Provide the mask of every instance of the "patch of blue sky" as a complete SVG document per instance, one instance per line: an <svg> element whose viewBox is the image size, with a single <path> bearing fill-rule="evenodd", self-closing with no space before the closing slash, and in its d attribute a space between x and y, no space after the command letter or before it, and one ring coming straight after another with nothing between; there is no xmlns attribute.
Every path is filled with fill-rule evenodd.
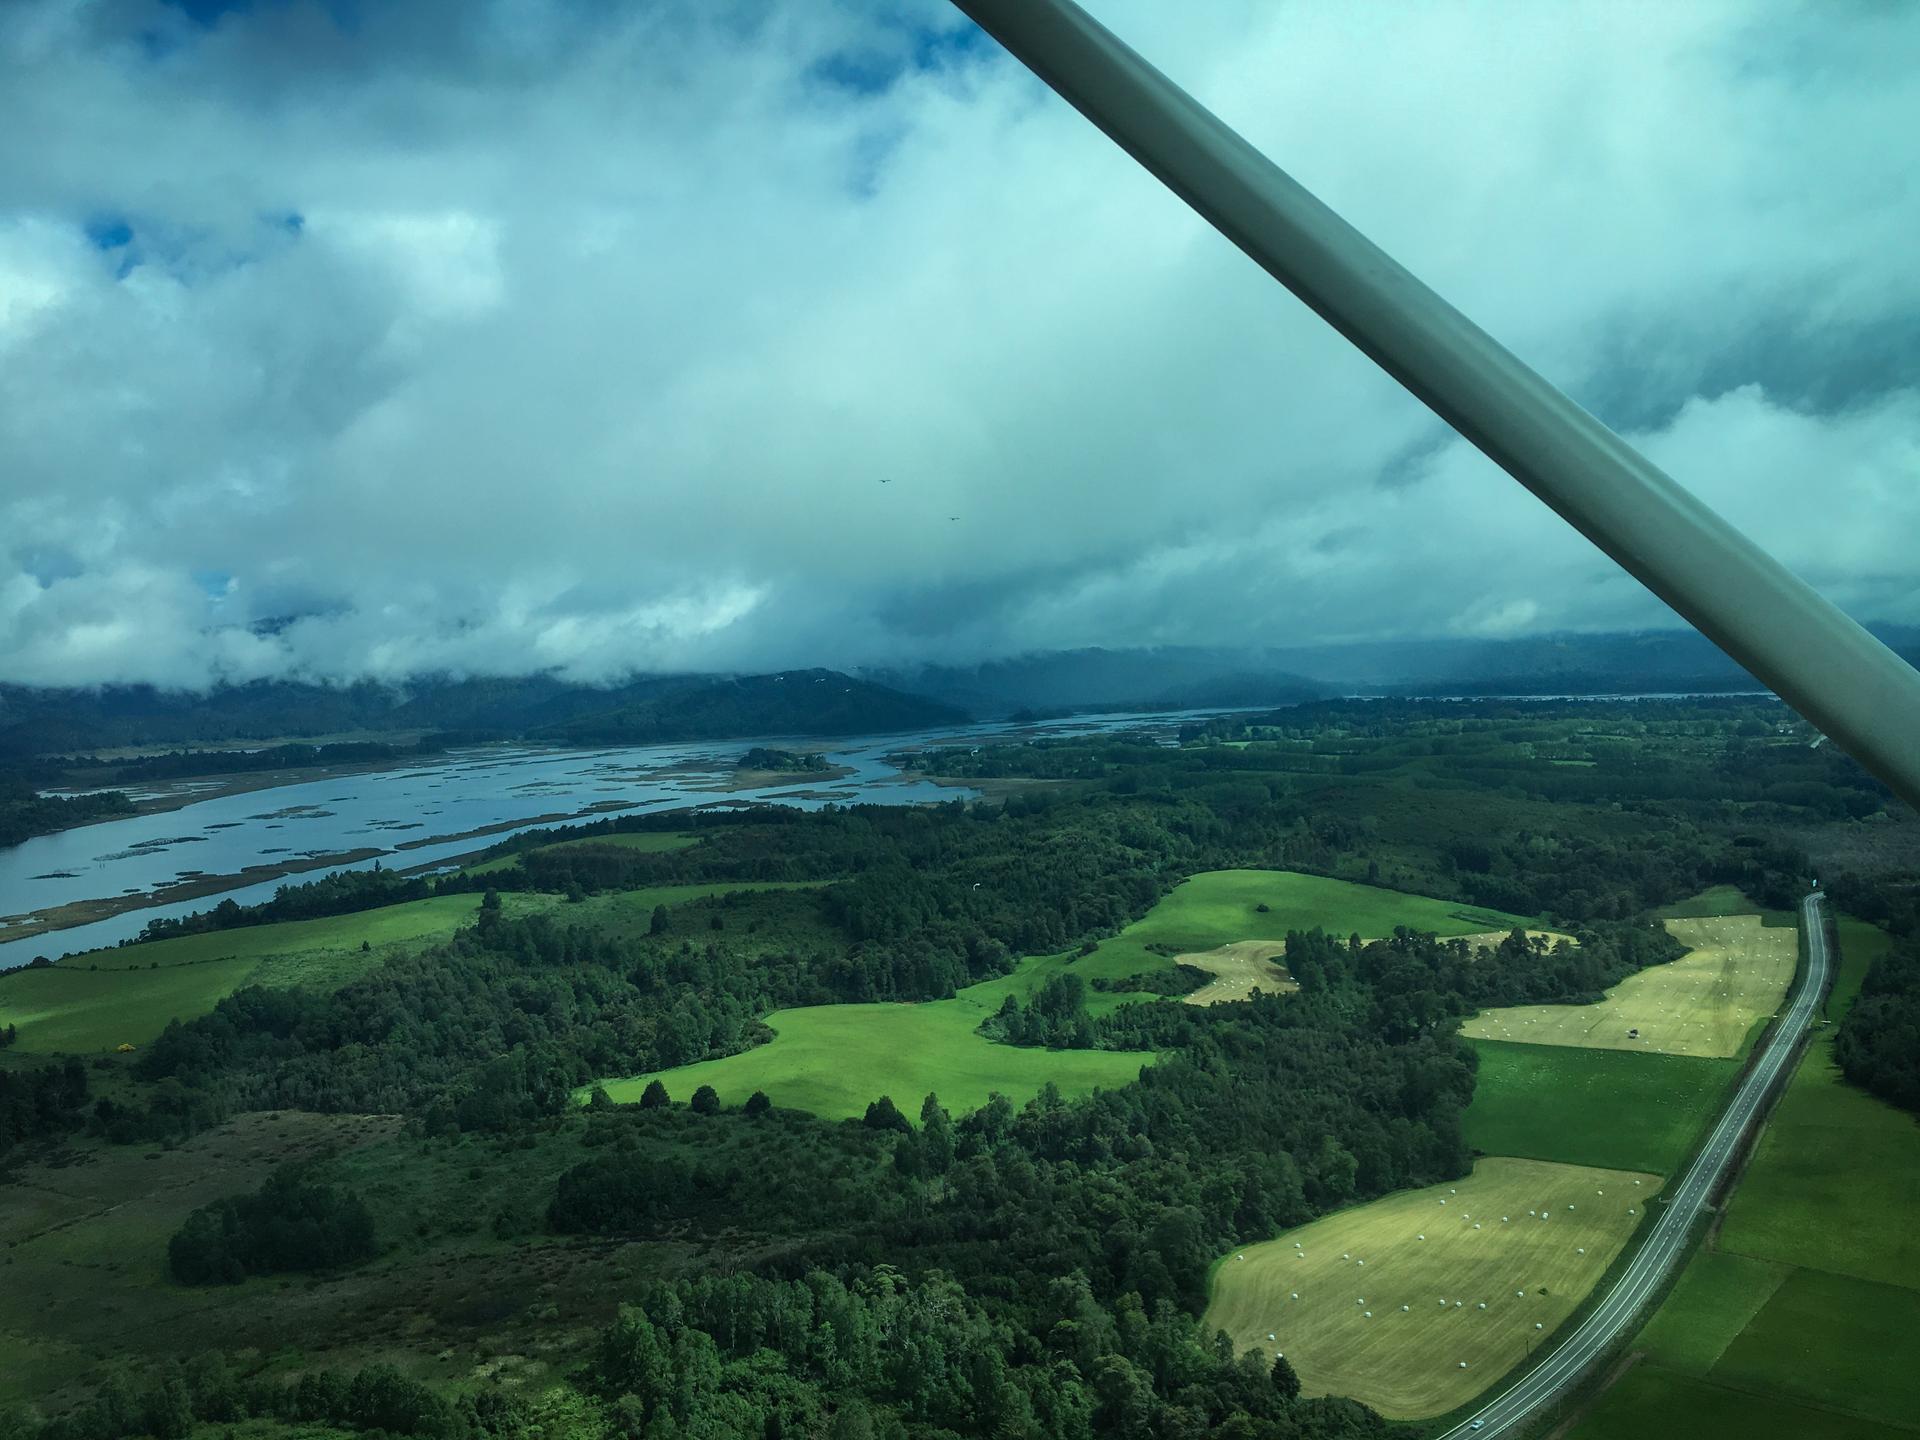
<svg viewBox="0 0 1920 1440"><path fill-rule="evenodd" d="M810 78L829 87L861 96L882 95L906 74L943 69L986 52L991 44L983 31L970 23L946 26L903 25L884 40L871 45L837 51L822 58L810 68Z"/></svg>

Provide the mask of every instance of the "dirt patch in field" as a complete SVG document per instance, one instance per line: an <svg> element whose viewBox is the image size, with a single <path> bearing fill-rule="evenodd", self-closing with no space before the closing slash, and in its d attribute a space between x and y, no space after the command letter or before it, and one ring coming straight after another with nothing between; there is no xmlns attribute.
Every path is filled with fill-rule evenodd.
<svg viewBox="0 0 1920 1440"><path fill-rule="evenodd" d="M1297 991L1299 987L1276 958L1285 955L1285 941L1242 941L1230 943L1210 951L1181 954L1175 957L1177 963L1203 970L1216 978L1209 984L1183 997L1183 1003L1202 1006L1249 999L1256 988L1267 994Z"/></svg>

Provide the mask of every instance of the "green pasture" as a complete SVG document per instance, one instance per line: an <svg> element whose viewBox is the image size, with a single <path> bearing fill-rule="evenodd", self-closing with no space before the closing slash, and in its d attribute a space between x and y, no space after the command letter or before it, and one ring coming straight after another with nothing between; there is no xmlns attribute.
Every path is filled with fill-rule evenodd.
<svg viewBox="0 0 1920 1440"><path fill-rule="evenodd" d="M540 853L586 846L597 848L619 848L647 854L672 852L698 844L702 837L697 834L682 832L622 832L560 841L536 848ZM477 875L494 873L517 865L521 855L528 852L511 853L464 867L464 873Z"/></svg>
<svg viewBox="0 0 1920 1440"><path fill-rule="evenodd" d="M112 1050L121 1044L143 1045L158 1035L171 1019L189 1019L208 1012L222 998L245 985L335 987L357 977L402 949L444 940L471 920L481 901L476 894L444 895L338 916L228 929L91 952L48 967L32 967L0 975L0 1023L20 1027L14 1054L86 1053ZM508 893L501 896L506 915L561 911L569 921L619 936L646 933L654 908L717 898L733 892L810 888L782 881L747 885L720 883L650 887L569 904L552 895Z"/></svg>
<svg viewBox="0 0 1920 1440"><path fill-rule="evenodd" d="M1920 1124L1911 1116L1847 1084L1832 1059L1832 1029L1819 1033L1772 1117L1730 1208L1720 1235L1720 1247L1742 1254L1920 1289L1920 1234L1910 1222L1920 1211ZM1865 970L1886 945L1884 933L1856 922L1843 922L1841 962L1828 1009L1837 1020L1857 992Z"/></svg>
<svg viewBox="0 0 1920 1440"><path fill-rule="evenodd" d="M1484 933L1527 924L1522 917L1451 901L1324 877L1287 871L1227 870L1200 873L1181 883L1146 915L1072 966L1082 976L1117 979L1172 966L1174 953L1211 950L1229 943L1252 940L1281 941L1291 931L1323 929L1337 936L1381 937L1402 926L1446 936ZM1107 1007L1139 996L1106 997Z"/></svg>
<svg viewBox="0 0 1920 1440"><path fill-rule="evenodd" d="M1638 1338L1637 1347L1646 1349L1651 1360L1667 1368L1697 1376L1706 1376L1745 1327L1754 1319L1792 1272L1792 1267L1723 1252L1702 1250L1688 1266L1676 1286Z"/></svg>
<svg viewBox="0 0 1920 1440"><path fill-rule="evenodd" d="M1908 1115L1846 1084L1833 1062L1831 1027L1819 1031L1770 1120L1712 1244L1693 1257L1677 1286L1634 1343L1650 1360L1613 1387L1573 1433L1573 1440L1606 1440L1638 1433L1657 1416L1659 1433L1752 1438L1906 1435L1920 1409L1920 1372L1894 1358L1920 1329L1920 1244L1910 1220L1920 1209L1920 1126ZM1826 1010L1830 1019L1841 1018L1888 937L1874 927L1842 917L1840 965Z"/></svg>
<svg viewBox="0 0 1920 1440"><path fill-rule="evenodd" d="M19 1051L88 1053L150 1042L173 1018L186 1019L206 1013L224 996L249 983L278 986L341 984L378 964L398 948L447 938L470 919L480 902L476 895L449 895L344 915L215 931L90 952L49 967L35 967L0 976L0 1022L19 1025ZM549 897L514 897L515 908L535 908Z"/></svg>
<svg viewBox="0 0 1920 1440"><path fill-rule="evenodd" d="M1477 1151L1672 1175L1693 1147L1706 1121L1715 1113L1738 1069L1732 1060L1475 1039L1472 1043L1480 1058L1474 1096L1464 1119L1467 1141Z"/></svg>
<svg viewBox="0 0 1920 1440"><path fill-rule="evenodd" d="M1911 1440L1914 1431L1877 1424L1857 1416L1787 1402L1776 1396L1755 1394L1678 1374L1650 1363L1639 1364L1609 1390L1603 1402L1574 1426L1567 1440L1651 1440L1655 1437L1685 1437L1689 1440L1762 1440L1766 1437L1791 1437L1795 1440Z"/></svg>
<svg viewBox="0 0 1920 1440"><path fill-rule="evenodd" d="M1480 933L1521 923L1518 917L1425 897L1293 872L1234 870L1199 874L1181 884L1141 919L1085 956L1069 953L1025 959L1012 973L965 988L951 999L920 1004L863 1004L796 1008L767 1016L776 1038L747 1052L665 1071L602 1082L616 1101L637 1100L649 1081L659 1077L676 1099L685 1099L701 1084L712 1085L726 1104L742 1104L757 1088L778 1104L834 1118L860 1115L874 1098L888 1094L909 1114L930 1090L957 1114L977 1108L996 1092L1021 1103L1050 1081L1069 1097L1129 1083L1152 1057L1143 1053L1048 1050L993 1044L974 1031L1011 994L1025 996L1062 971L1093 978L1120 978L1173 965L1174 952L1210 949L1240 939L1282 940L1289 931L1322 928L1337 934L1382 935L1401 924L1446 934ZM1087 990L1088 1009L1101 1013L1145 996Z"/></svg>
<svg viewBox="0 0 1920 1440"><path fill-rule="evenodd" d="M1881 1284L1807 1268L1794 1269L1755 1317L1729 1345L1709 1376L1712 1380L1894 1423L1913 1423L1920 1415L1920 1368L1895 1358L1920 1332L1920 1292L1901 1285Z"/></svg>
<svg viewBox="0 0 1920 1440"><path fill-rule="evenodd" d="M1051 1081L1069 1098L1130 1083L1153 1056L1137 1052L1051 1050L994 1044L973 1032L986 1012L964 992L956 999L922 1004L862 1004L808 1007L777 1012L766 1021L777 1032L774 1041L741 1054L605 1084L615 1101L637 1101L649 1080L659 1078L674 1099L684 1101L701 1085L713 1085L724 1105L740 1105L756 1090L764 1090L777 1104L831 1118L858 1117L879 1095L891 1095L902 1111L914 1117L925 1094L933 1092L956 1116L981 1107L996 1091L1021 1104Z"/></svg>

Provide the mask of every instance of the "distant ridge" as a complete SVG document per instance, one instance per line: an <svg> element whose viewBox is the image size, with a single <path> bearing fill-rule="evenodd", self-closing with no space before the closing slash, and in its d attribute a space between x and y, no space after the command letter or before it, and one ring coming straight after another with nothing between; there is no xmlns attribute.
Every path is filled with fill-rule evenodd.
<svg viewBox="0 0 1920 1440"><path fill-rule="evenodd" d="M792 735L832 736L917 728L964 721L963 709L833 671L813 669L758 676L675 675L639 677L610 689L574 684L548 676L464 679L424 678L396 687L367 682L341 687L281 681L219 687L207 693L163 691L147 685L56 690L0 685L0 758L16 759L136 745L187 746L363 732L424 731L471 739L528 739L564 743L621 743Z"/></svg>

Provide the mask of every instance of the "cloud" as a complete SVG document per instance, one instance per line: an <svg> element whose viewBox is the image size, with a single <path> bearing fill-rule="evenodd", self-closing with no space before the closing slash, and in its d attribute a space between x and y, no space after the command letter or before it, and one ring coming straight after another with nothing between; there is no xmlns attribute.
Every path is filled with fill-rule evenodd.
<svg viewBox="0 0 1920 1440"><path fill-rule="evenodd" d="M205 12L30 0L0 10L0 126L33 139L0 157L0 677L47 683L554 671L593 680L633 671L957 659L1088 643L1266 643L1673 624L1673 616L1408 397L942 4L561 6L521 2L359 8L349 28L311 2ZM1841 603L1865 617L1920 622L1920 270L1911 265L1920 12L1721 3L1510 7L1495 27L1470 10L1416 4L1169 7L1111 0L1095 12L1420 274Z"/></svg>

